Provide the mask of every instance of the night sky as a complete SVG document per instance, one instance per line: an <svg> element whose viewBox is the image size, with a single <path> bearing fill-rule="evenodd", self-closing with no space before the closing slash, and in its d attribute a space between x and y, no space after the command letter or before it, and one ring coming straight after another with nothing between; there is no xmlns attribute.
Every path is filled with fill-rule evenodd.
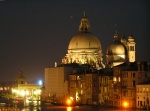
<svg viewBox="0 0 150 111"><path fill-rule="evenodd" d="M150 43L150 13L149 9L150 4L149 0L23 0L0 0L0 81L12 81L19 76L19 71L22 70L28 82L32 82L44 78L44 67L54 66L54 62L61 63L61 59L65 56L70 41L73 36L78 33L78 28L80 21L83 16L83 12L86 11L86 14L90 22L91 28L92 33L98 37L101 43L105 61L106 50L109 44L113 41L113 37L116 29L120 37L124 36L127 37L131 34L134 36L136 44L136 61L150 61L150 48L148 47Z"/></svg>

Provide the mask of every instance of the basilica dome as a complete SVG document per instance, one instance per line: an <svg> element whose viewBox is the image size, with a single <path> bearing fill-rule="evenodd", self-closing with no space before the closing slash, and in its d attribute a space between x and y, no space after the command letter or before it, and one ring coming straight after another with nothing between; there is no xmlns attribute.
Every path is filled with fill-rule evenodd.
<svg viewBox="0 0 150 111"><path fill-rule="evenodd" d="M72 37L68 46L68 52L64 58L62 60L62 64L76 63L83 64L89 64L97 66L102 63L102 54L103 56L102 51L101 44L97 36L93 35L91 31L91 29L88 18L86 16L84 12L84 16L81 19L79 26L79 30L78 34L77 34Z"/></svg>
<svg viewBox="0 0 150 111"><path fill-rule="evenodd" d="M94 48L102 50L101 49L101 45L99 39L98 40L97 36L95 36L91 33L87 32L88 33L80 33L74 36L73 37L70 42L68 48L68 50L77 49L87 49L92 48L90 49Z"/></svg>

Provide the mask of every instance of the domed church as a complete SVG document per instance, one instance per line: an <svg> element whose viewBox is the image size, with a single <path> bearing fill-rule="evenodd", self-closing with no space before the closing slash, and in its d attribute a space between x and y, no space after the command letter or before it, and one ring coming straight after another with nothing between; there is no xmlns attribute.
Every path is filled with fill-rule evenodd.
<svg viewBox="0 0 150 111"><path fill-rule="evenodd" d="M68 52L64 58L62 60L62 64L76 63L81 64L89 64L93 66L100 67L98 66L104 67L103 63L102 62L103 58L102 60L103 53L102 55L102 49L101 44L97 36L96 36L92 34L90 24L88 18L87 19L86 15L84 11L84 15L81 19L79 27L79 31L77 35L73 36L69 44L68 48Z"/></svg>
<svg viewBox="0 0 150 111"><path fill-rule="evenodd" d="M92 35L90 24L88 18L87 18L85 12L84 15L81 19L79 26L78 33L72 37L68 46L67 54L65 56L62 60L62 63L58 68L56 63L55 67L49 67L45 68L45 89L43 93L42 98L46 98L46 97L50 98L56 97L61 98L68 97L68 94L69 95L75 98L76 102L78 103L82 102L82 104L92 104L99 101L105 101L105 98L108 98L109 93L112 93L116 88L116 81L110 79L113 83L115 89L110 88L113 91L107 90L109 91L105 91L102 89L108 89L110 84L106 86L104 82L109 83L109 78L118 78L117 80L120 85L120 70L113 68L115 66L122 64L126 62L135 62L135 45L134 38L131 34L127 39L127 41L125 37L123 37L120 39L117 32L115 33L113 42L108 46L106 53L106 62L107 60L106 66L108 66L108 69L103 63L103 56L101 44L98 38L98 37L93 34ZM70 63L77 63L77 66L77 67L72 64ZM84 66L90 66L83 70ZM116 70L117 74L112 72ZM116 103L116 99L115 97L115 102L112 103ZM118 97L120 97L120 93L118 94L119 96ZM117 97L117 102L119 100ZM97 70L93 70L93 69L97 69ZM83 64L88 64L86 65ZM101 85L98 84L103 84ZM120 101L119 104L121 103Z"/></svg>
<svg viewBox="0 0 150 111"><path fill-rule="evenodd" d="M114 40L108 47L106 52L106 56L107 64L110 66L108 67L113 67L124 63L125 62L135 62L135 44L133 36L131 34L128 38L128 40L127 42L125 37L122 37L120 40L118 35L117 31L114 36Z"/></svg>
<svg viewBox="0 0 150 111"><path fill-rule="evenodd" d="M64 58L62 60L62 64L78 63L79 64L89 64L96 67L97 69L101 68L105 68L105 64L104 66L102 59L103 60L102 56L103 56L101 44L97 36L96 36L92 34L90 24L88 19L86 16L85 12L84 11L84 15L81 19L79 27L79 31L78 34L74 35L71 40L68 46L68 52ZM108 67L113 67L124 63L125 62L135 62L135 46L134 37L131 35L129 36L127 40L125 39L127 38L123 37L120 39L117 32L116 32L114 36L114 40L108 47L106 51L106 63Z"/></svg>

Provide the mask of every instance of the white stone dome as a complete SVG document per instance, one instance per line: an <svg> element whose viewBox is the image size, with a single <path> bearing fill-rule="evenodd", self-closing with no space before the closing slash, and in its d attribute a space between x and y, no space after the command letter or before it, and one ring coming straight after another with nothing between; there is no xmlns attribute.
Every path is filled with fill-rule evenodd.
<svg viewBox="0 0 150 111"><path fill-rule="evenodd" d="M88 32L86 33L80 33L72 37L72 38L69 44L68 49L68 50L81 49L96 49L94 48L101 50L101 44L98 38L96 37L98 36L94 36L92 33Z"/></svg>
<svg viewBox="0 0 150 111"><path fill-rule="evenodd" d="M101 44L97 36L96 36L92 34L90 28L91 30L89 22L87 18L84 13L84 17L82 17L80 22L79 29L79 33L77 34L72 37L68 46L68 52L64 58L62 60L62 64L76 63L83 64L89 64L93 65L97 67L99 67L99 66L102 62L102 55L103 57L102 51Z"/></svg>

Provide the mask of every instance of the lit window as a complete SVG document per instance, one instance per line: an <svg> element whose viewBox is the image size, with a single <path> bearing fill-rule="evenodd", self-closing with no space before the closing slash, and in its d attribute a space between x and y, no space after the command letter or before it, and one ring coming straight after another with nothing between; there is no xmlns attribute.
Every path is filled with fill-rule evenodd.
<svg viewBox="0 0 150 111"><path fill-rule="evenodd" d="M146 88L147 92L149 91L148 88Z"/></svg>
<svg viewBox="0 0 150 111"><path fill-rule="evenodd" d="M80 86L82 89L82 84Z"/></svg>
<svg viewBox="0 0 150 111"><path fill-rule="evenodd" d="M81 77L77 76L77 80L81 79L79 78Z"/></svg>
<svg viewBox="0 0 150 111"><path fill-rule="evenodd" d="M120 77L118 77L118 81L120 82Z"/></svg>
<svg viewBox="0 0 150 111"><path fill-rule="evenodd" d="M116 82L117 81L116 77L113 77L113 81Z"/></svg>
<svg viewBox="0 0 150 111"><path fill-rule="evenodd" d="M143 93L145 90L145 88L143 88Z"/></svg>
<svg viewBox="0 0 150 111"><path fill-rule="evenodd" d="M0 86L0 90L3 90L2 86L1 88Z"/></svg>

